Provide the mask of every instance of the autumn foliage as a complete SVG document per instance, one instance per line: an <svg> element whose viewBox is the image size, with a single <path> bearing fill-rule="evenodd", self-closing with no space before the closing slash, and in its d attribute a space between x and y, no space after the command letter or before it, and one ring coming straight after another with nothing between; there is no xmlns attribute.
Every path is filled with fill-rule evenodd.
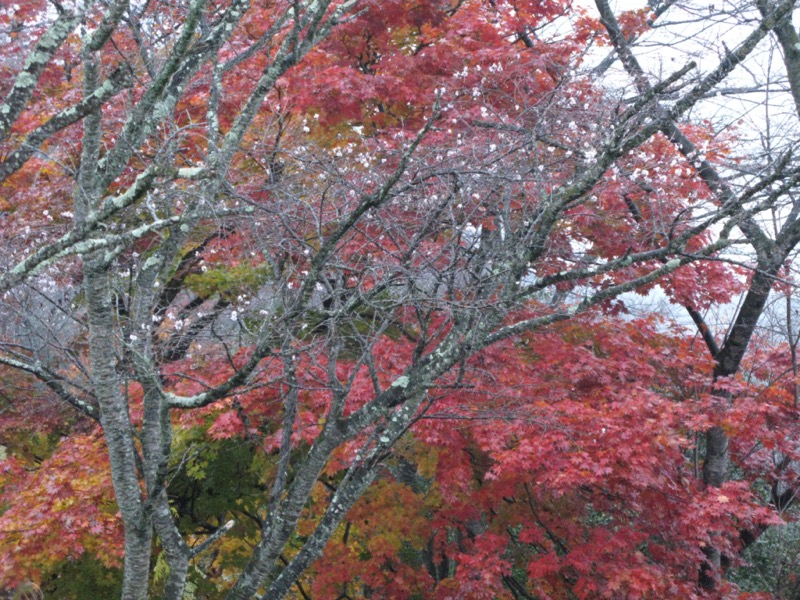
<svg viewBox="0 0 800 600"><path fill-rule="evenodd" d="M721 254L734 227L747 225L742 206L775 181L724 202L706 172L738 160L735 133L676 115L671 122L699 150L691 157L651 117L663 109L598 84L586 47L616 48L598 18L567 1L426 2L362 0L337 17L337 2L306 23L312 4L269 0L236 13L238 2L207 2L187 40L181 36L198 2L152 2L124 10L103 45L89 52L86 41L112 14L106 3L96 3L58 47L42 69L32 93L0 142L0 234L4 293L0 311L0 591L33 581L50 597L75 598L122 593L126 546L141 517L151 597L223 598L255 563L253 549L280 528L315 451L340 434L320 465L267 573L253 588L263 592L299 563L288 593L295 598L731 598L748 591L732 576L762 532L791 523L798 426L796 362L782 339L757 334L738 372L721 376L699 316L749 290L751 270ZM0 97L18 88L23 61L59 17L44 1L0 6ZM717 426L730 439L730 477L719 487L702 478L705 433ZM91 78L110 82L100 108L57 129L51 124L86 99ZM123 506L113 426L127 432L134 500ZM637 306L650 291L692 314L701 330ZM621 14L618 25L630 40L645 33L655 17L648 9ZM56 250L33 266L14 284L15 265L50 246ZM362 474L366 483L342 511L335 504ZM110 394L101 394L100 358L110 358ZM107 291L104 338L95 301L100 285ZM279 66L282 70L256 103L253 88ZM185 591L172 581L181 551L186 559ZM183 43L184 53L164 83L158 76ZM97 165L92 179L82 178L89 158ZM329 522L331 530L318 548L312 543ZM709 570L712 549L722 557L719 568ZM112 357L97 354L102 341Z"/></svg>

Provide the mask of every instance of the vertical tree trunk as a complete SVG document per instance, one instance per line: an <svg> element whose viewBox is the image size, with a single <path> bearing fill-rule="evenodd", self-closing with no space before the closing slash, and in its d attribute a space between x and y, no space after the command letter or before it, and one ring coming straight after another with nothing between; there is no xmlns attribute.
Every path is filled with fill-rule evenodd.
<svg viewBox="0 0 800 600"><path fill-rule="evenodd" d="M116 353L114 345L114 315L108 270L99 256L86 260L84 277L89 319L89 345L95 391L101 411L100 419L108 449L112 475L112 480L125 531L125 557L124 561L123 600L143 600L147 598L152 536L152 529L144 509L137 472L133 431L129 416L128 406L116 368Z"/></svg>
<svg viewBox="0 0 800 600"><path fill-rule="evenodd" d="M166 491L162 490L154 500L153 519L154 526L162 545L170 571L165 586L163 594L164 600L182 600L189 566L190 550L175 524L170 508Z"/></svg>
<svg viewBox="0 0 800 600"><path fill-rule="evenodd" d="M769 260L761 260L756 271L730 334L715 357L717 363L714 372L714 380L735 375L740 369L742 360L759 319L763 312L779 267L783 261ZM722 427L718 425L707 430L705 435L706 451L702 469L703 482L707 487L721 487L727 479L730 464L729 453L729 439ZM701 566L699 581L701 588L708 590L714 590L716 586L716 575L722 572L725 559L716 547L710 546L704 550L708 561Z"/></svg>
<svg viewBox="0 0 800 600"><path fill-rule="evenodd" d="M714 426L706 432L706 453L703 468L703 480L705 484L714 487L719 487L726 481L729 464L728 441L727 435L722 428L718 426Z"/></svg>
<svg viewBox="0 0 800 600"><path fill-rule="evenodd" d="M117 368L117 349L115 345L116 310L113 301L109 263L101 252L85 256L83 279L88 314L89 336L88 342L94 392L100 409L100 421L107 446L113 485L125 532L125 552L122 599L127 600L147 600L152 538L152 531L142 497L138 476L136 451L127 400ZM99 112L87 116L84 123L83 147L74 198L75 225L81 225L99 205L99 161L102 132L102 118ZM87 45L83 50L84 66L84 92L91 95L98 86L99 61Z"/></svg>
<svg viewBox="0 0 800 600"><path fill-rule="evenodd" d="M722 428L717 425L706 431L705 439L706 443L706 452L702 471L704 483L708 486L719 487L726 481L729 464L728 437ZM722 563L722 554L716 546L709 546L704 549L707 560L701 567L699 579L699 584L704 589L713 591L716 587L716 574L721 573Z"/></svg>

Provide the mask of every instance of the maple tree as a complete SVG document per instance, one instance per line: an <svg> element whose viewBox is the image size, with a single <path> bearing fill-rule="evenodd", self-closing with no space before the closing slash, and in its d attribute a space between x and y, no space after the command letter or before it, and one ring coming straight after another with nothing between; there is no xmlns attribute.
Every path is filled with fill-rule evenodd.
<svg viewBox="0 0 800 600"><path fill-rule="evenodd" d="M687 597L736 592L725 571L770 526L789 518L796 453L796 381L781 364L793 353L772 342L765 363L750 343L776 280L800 241L800 226L791 199L800 178L791 150L778 148L742 182L726 174L738 159L736 135L688 116L771 36L781 46L796 106L800 107L793 1L757 4L739 43L702 70L692 63L655 78L636 60L636 43L669 5L615 15L605 0L597 0L598 16L565 2L311 0L30 3L0 6L0 173L3 247L0 355L4 408L0 431L7 454L0 471L0 572L8 588L28 579L62 598L86 592L66 588L63 574L80 572L87 587L131 598L225 597ZM622 294L659 288L697 323L705 349L686 330L654 315L628 316ZM719 344L702 314L743 290L744 299L725 341ZM634 86L603 82L609 62L588 66L587 47L595 43L614 52ZM730 260L732 247L749 246L757 264ZM783 225L769 233L761 215Z"/></svg>

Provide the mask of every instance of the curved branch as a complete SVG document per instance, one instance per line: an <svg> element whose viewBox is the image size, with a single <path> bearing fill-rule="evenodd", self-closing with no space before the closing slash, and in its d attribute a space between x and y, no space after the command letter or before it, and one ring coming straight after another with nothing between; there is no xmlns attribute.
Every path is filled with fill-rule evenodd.
<svg viewBox="0 0 800 600"><path fill-rule="evenodd" d="M56 20L40 39L28 56L21 72L17 75L14 84L4 102L0 107L0 140L4 139L27 105L37 85L44 68L80 21L81 14L62 11Z"/></svg>
<svg viewBox="0 0 800 600"><path fill-rule="evenodd" d="M26 372L36 377L51 389L60 399L69 404L82 413L92 419L99 422L99 410L94 406L78 398L68 391L62 382L68 382L63 378L61 378L46 369L39 363L31 364L0 355L0 363L15 369Z"/></svg>
<svg viewBox="0 0 800 600"><path fill-rule="evenodd" d="M119 67L113 72L111 76L90 95L77 104L61 111L52 117L45 123L30 133L20 146L7 158L0 163L0 183L21 168L24 164L39 148L50 137L82 119L89 114L99 110L105 102L116 95L124 89L131 87L131 80L127 68Z"/></svg>

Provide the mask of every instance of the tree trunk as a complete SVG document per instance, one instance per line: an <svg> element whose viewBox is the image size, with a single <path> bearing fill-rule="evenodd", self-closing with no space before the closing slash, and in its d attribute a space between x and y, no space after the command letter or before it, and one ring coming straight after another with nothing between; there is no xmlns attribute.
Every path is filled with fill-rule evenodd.
<svg viewBox="0 0 800 600"><path fill-rule="evenodd" d="M129 417L128 406L116 368L116 353L114 345L114 315L110 285L107 269L98 256L88 260L85 266L85 287L89 317L89 345L95 392L100 408L100 419L108 449L114 490L122 517L125 533L125 550L123 592L122 600L143 600L147 598L152 536L152 529L144 509L137 472L137 464L132 425Z"/></svg>

